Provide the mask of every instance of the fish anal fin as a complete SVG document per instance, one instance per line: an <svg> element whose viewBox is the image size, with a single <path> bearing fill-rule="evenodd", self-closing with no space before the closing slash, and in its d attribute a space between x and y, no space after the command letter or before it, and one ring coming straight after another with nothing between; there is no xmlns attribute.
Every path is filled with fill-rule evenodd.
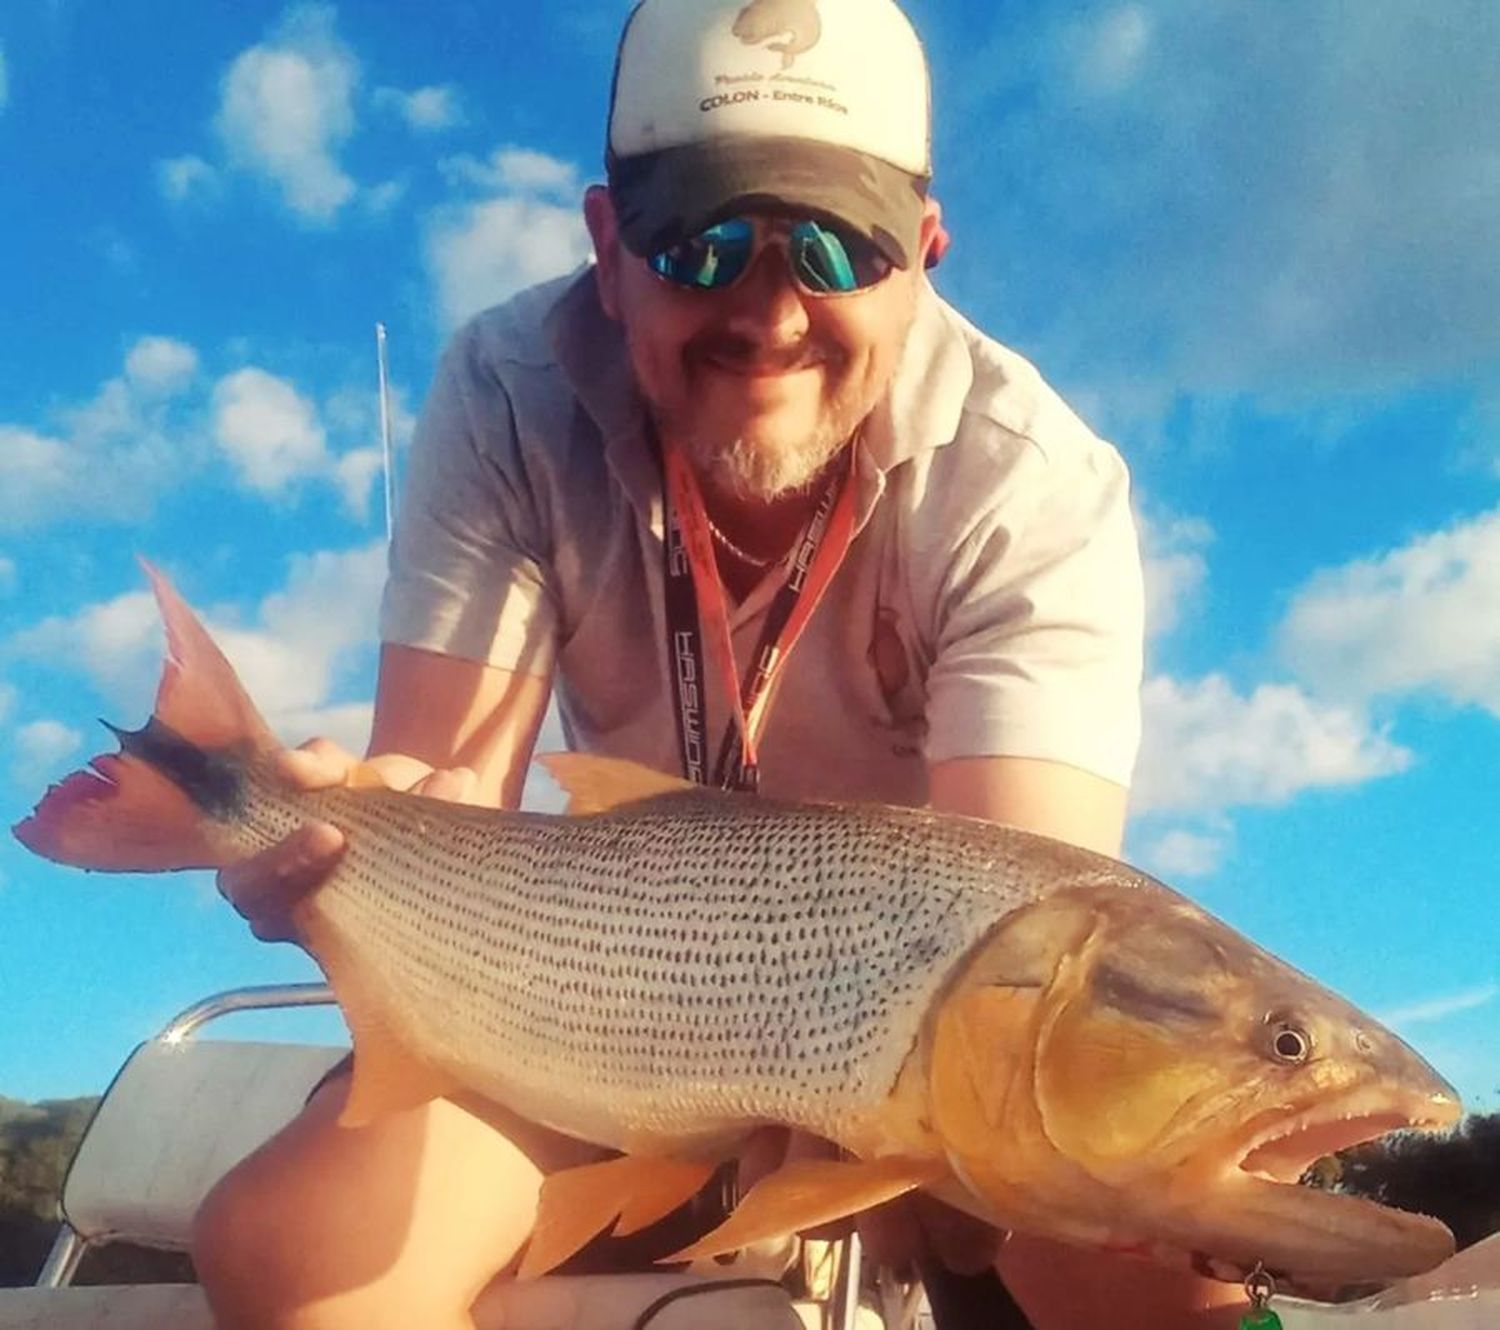
<svg viewBox="0 0 1500 1330"><path fill-rule="evenodd" d="M17 839L31 851L56 862L84 868L114 871L151 871L221 867L234 857L226 847L217 843L201 812L183 790L148 764L125 754L109 754L92 759L91 770L77 771L49 789L32 814L12 829Z"/></svg>
<svg viewBox="0 0 1500 1330"><path fill-rule="evenodd" d="M663 1260L671 1262L688 1261L730 1253L754 1243L781 1237L849 1216L918 1188L936 1183L950 1175L944 1160L890 1157L863 1161L825 1160L797 1160L788 1163L753 1186L727 1220L695 1243Z"/></svg>
<svg viewBox="0 0 1500 1330"><path fill-rule="evenodd" d="M560 1170L546 1177L542 1183L535 1226L516 1277L529 1280L556 1268L608 1227L624 1237L668 1215L693 1196L714 1173L714 1162L628 1155L598 1163Z"/></svg>
<svg viewBox="0 0 1500 1330"><path fill-rule="evenodd" d="M387 1017L383 1003L364 978L365 969L352 961L337 931L327 923L314 897L295 908L293 918L306 946L322 968L339 1003L350 1032L353 1049L353 1072L348 1096L338 1118L339 1126L359 1127L392 1113L413 1109L438 1098L450 1097L464 1088L457 1079L415 1056Z"/></svg>
<svg viewBox="0 0 1500 1330"><path fill-rule="evenodd" d="M367 762L358 762L350 769L344 783L346 787L354 789L386 789L391 788L376 766Z"/></svg>
<svg viewBox="0 0 1500 1330"><path fill-rule="evenodd" d="M243 746L255 752L273 752L281 746L264 722L223 653L166 577L145 559L139 560L151 584L164 625L168 645L153 714L181 737L205 750Z"/></svg>
<svg viewBox="0 0 1500 1330"><path fill-rule="evenodd" d="M569 752L538 755L536 759L570 797L566 812L571 815L597 813L665 794L694 790L700 788L691 782L628 760L590 754Z"/></svg>

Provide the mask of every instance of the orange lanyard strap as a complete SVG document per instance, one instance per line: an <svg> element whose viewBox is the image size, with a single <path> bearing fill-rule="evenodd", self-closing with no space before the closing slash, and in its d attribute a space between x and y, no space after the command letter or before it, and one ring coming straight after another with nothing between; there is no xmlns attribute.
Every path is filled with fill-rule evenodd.
<svg viewBox="0 0 1500 1330"><path fill-rule="evenodd" d="M727 602L717 566L711 531L696 479L679 449L662 447L666 498L666 608L668 643L684 774L695 782L752 791L758 787L757 742L765 724L775 684L811 616L844 559L853 538L852 448L849 468L840 468L829 480L818 507L788 558L785 580L773 599L749 670L741 684L734 661ZM726 729L711 779L706 767L703 728L703 623L707 623L708 649L735 714Z"/></svg>

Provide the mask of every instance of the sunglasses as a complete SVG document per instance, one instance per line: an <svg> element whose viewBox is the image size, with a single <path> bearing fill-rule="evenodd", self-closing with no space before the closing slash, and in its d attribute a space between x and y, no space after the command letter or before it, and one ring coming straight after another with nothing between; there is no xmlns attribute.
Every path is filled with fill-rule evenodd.
<svg viewBox="0 0 1500 1330"><path fill-rule="evenodd" d="M785 234L788 263L794 280L803 291L814 296L842 295L873 287L889 273L893 264L872 242L847 228L808 218L781 225L737 216L718 223L648 258L649 269L665 280L684 288L719 292L732 286L750 268L760 244L771 234Z"/></svg>

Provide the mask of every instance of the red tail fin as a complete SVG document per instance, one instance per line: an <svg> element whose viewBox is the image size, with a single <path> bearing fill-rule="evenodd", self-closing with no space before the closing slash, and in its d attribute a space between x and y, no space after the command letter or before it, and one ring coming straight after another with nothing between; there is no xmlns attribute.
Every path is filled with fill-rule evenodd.
<svg viewBox="0 0 1500 1330"><path fill-rule="evenodd" d="M143 731L121 736L125 752L100 757L49 790L31 816L12 829L19 840L42 857L79 867L118 871L148 871L221 866L237 856L221 832L250 759L279 747L221 652L167 580L143 559L166 629L167 651L152 721Z"/></svg>

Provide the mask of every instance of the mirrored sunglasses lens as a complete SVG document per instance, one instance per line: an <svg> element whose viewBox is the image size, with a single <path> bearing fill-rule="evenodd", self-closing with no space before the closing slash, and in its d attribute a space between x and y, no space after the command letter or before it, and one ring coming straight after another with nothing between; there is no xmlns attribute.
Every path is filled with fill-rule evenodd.
<svg viewBox="0 0 1500 1330"><path fill-rule="evenodd" d="M655 273L679 285L701 289L716 289L732 284L745 269L753 246L754 236L753 227L744 219L731 219L709 228L651 257L647 262Z"/></svg>
<svg viewBox="0 0 1500 1330"><path fill-rule="evenodd" d="M819 222L808 220L797 224L792 231L792 257L798 278L811 291L827 294L846 293L873 285L885 277L891 266L888 260L868 241L854 233L835 229Z"/></svg>

